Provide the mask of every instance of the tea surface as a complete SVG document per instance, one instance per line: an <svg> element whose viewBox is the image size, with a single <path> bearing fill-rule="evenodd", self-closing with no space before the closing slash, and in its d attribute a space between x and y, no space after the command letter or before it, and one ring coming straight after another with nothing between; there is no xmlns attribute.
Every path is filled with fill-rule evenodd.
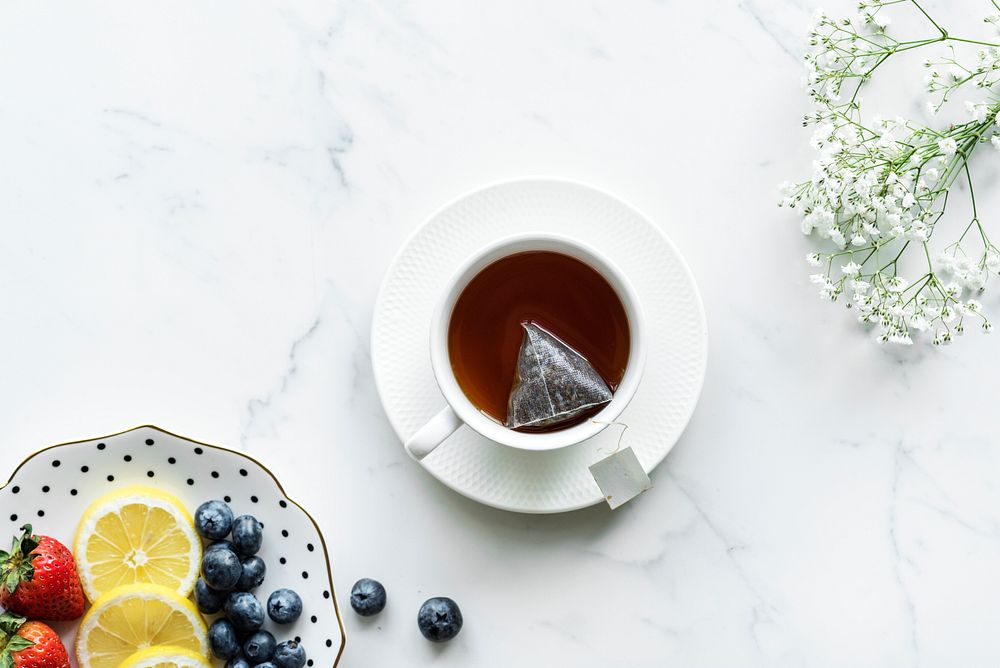
<svg viewBox="0 0 1000 668"><path fill-rule="evenodd" d="M582 354L614 391L621 381L628 361L630 332L626 313L616 293L599 272L577 259L555 252L533 251L511 255L489 265L472 279L457 301L450 321L448 339L450 361L458 383L472 403L491 418L503 424L524 331L521 323L534 321Z"/></svg>

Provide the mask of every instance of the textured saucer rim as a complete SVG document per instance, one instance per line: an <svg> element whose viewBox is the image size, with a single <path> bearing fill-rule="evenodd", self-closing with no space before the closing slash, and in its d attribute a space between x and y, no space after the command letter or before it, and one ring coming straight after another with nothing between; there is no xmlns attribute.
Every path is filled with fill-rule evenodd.
<svg viewBox="0 0 1000 668"><path fill-rule="evenodd" d="M500 179L477 186L451 198L431 212L405 239L386 267L374 305L371 320L370 352L376 389L385 414L394 432L402 444L407 437L389 408L379 372L381 358L376 345L376 329L388 292L393 270L407 255L412 245L426 229L448 211L468 199L502 187L537 184L552 184L585 189L612 201L630 211L667 245L673 255L672 260L684 275L696 314L701 353L698 360L697 378L692 386L690 399L671 442L660 451L650 465L644 467L648 474L662 463L681 437L688 426L701 397L707 372L709 348L709 338L707 316L700 290L690 265L671 238L641 209L613 192L584 181L563 177L543 175L531 175ZM601 503L605 499L598 493L592 498L580 502L551 507L530 507L499 502L476 494L473 490L466 489L439 475L423 461L418 463L439 482L448 488L478 503L504 511L528 514L555 514L580 510ZM498 239L513 233L509 231L501 231L493 238ZM581 444L549 452L569 451ZM649 326L650 338L656 335ZM642 301L642 289L636 289ZM584 243L593 243L585 238Z"/></svg>

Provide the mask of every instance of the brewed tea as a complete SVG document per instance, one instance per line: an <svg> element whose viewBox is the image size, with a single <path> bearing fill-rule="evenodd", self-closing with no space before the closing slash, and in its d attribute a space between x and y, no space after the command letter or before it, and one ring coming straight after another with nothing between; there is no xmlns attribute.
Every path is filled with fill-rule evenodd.
<svg viewBox="0 0 1000 668"><path fill-rule="evenodd" d="M576 258L550 251L530 251L507 256L487 266L469 282L457 301L449 323L448 344L451 365L458 383L471 402L486 415L503 425L507 417L508 403L524 332L523 323L532 322L552 333L582 355L613 391L621 381L628 363L630 331L625 310L615 291L599 272ZM577 420L538 430L553 431L577 424L597 410L579 416Z"/></svg>

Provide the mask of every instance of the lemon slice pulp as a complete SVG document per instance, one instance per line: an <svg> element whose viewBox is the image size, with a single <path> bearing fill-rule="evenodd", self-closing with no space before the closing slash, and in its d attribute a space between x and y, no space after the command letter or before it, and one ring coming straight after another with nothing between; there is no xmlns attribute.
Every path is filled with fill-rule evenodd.
<svg viewBox="0 0 1000 668"><path fill-rule="evenodd" d="M80 668L115 668L125 660L130 660L137 651L164 645L174 647L204 657L208 650L205 624L193 603L169 588L148 584L131 584L117 587L97 599L82 620L77 634L76 651Z"/></svg>
<svg viewBox="0 0 1000 668"><path fill-rule="evenodd" d="M211 668L209 661L201 654L176 646L156 646L137 651L120 664L118 668Z"/></svg>
<svg viewBox="0 0 1000 668"><path fill-rule="evenodd" d="M112 589L123 584L148 583L167 587L186 597L190 593L197 577L201 558L201 542L194 528L192 519L178 499L167 493L149 487L133 486L97 498L84 513L79 524L74 542L74 554L82 585L88 598L93 601Z"/></svg>

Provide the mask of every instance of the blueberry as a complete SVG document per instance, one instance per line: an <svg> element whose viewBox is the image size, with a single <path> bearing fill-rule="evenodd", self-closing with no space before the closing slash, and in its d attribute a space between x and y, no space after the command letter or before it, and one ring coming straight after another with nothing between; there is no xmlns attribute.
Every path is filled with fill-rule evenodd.
<svg viewBox="0 0 1000 668"><path fill-rule="evenodd" d="M198 578L194 587L195 601L200 612L207 615L217 613L222 609L225 599L225 594L215 590L208 586L204 579Z"/></svg>
<svg viewBox="0 0 1000 668"><path fill-rule="evenodd" d="M275 649L272 661L278 668L300 668L305 664L306 658L306 652L298 642L293 640L280 643Z"/></svg>
<svg viewBox="0 0 1000 668"><path fill-rule="evenodd" d="M457 603L448 597L435 597L424 602L418 613L418 628L425 638L433 642L444 642L456 637L463 626L463 618Z"/></svg>
<svg viewBox="0 0 1000 668"><path fill-rule="evenodd" d="M231 541L227 540L220 540L209 543L204 549L204 553L217 549L227 549L231 551L236 552L235 547Z"/></svg>
<svg viewBox="0 0 1000 668"><path fill-rule="evenodd" d="M240 656L229 659L225 665L225 668L250 668L250 663L246 659Z"/></svg>
<svg viewBox="0 0 1000 668"><path fill-rule="evenodd" d="M253 594L246 592L233 592L227 598L224 605L224 609L226 616L238 630L244 633L256 631L262 626L264 619L264 611L262 605Z"/></svg>
<svg viewBox="0 0 1000 668"><path fill-rule="evenodd" d="M377 581L367 578L363 578L355 583L351 591L351 596L350 600L352 608L361 616L372 616L382 611L385 607L387 598L385 589L382 584Z"/></svg>
<svg viewBox="0 0 1000 668"><path fill-rule="evenodd" d="M220 591L231 591L236 585L242 573L242 566L238 554L228 549L218 548L204 552L201 568L202 577L207 585L213 589Z"/></svg>
<svg viewBox="0 0 1000 668"><path fill-rule="evenodd" d="M296 621L302 613L302 600L296 592L290 589L283 588L275 591L269 596L267 603L267 612L269 617L275 622L279 624L290 624Z"/></svg>
<svg viewBox="0 0 1000 668"><path fill-rule="evenodd" d="M262 584L265 578L266 568L265 562L258 556L245 557L242 561L242 573L236 585L236 589L240 591L249 591L258 587Z"/></svg>
<svg viewBox="0 0 1000 668"><path fill-rule="evenodd" d="M236 518L232 524L232 539L238 553L245 556L255 555L259 550L262 543L262 535L263 525L254 517L250 515L243 515Z"/></svg>
<svg viewBox="0 0 1000 668"><path fill-rule="evenodd" d="M271 659L275 651L276 645L276 641L273 635L266 631L257 631L248 637L243 645L243 653L247 660L252 664L256 665Z"/></svg>
<svg viewBox="0 0 1000 668"><path fill-rule="evenodd" d="M208 633L208 637L212 652L215 657L225 660L235 658L241 649L237 638L237 632L232 623L227 618L219 619L212 623Z"/></svg>
<svg viewBox="0 0 1000 668"><path fill-rule="evenodd" d="M278 668L275 663L269 661L268 661L258 664L257 663L257 668Z"/></svg>
<svg viewBox="0 0 1000 668"><path fill-rule="evenodd" d="M234 520L232 511L228 505L222 501L216 500L210 500L200 505L197 509L194 516L195 528L202 537L209 540L220 540L229 534L233 527Z"/></svg>

